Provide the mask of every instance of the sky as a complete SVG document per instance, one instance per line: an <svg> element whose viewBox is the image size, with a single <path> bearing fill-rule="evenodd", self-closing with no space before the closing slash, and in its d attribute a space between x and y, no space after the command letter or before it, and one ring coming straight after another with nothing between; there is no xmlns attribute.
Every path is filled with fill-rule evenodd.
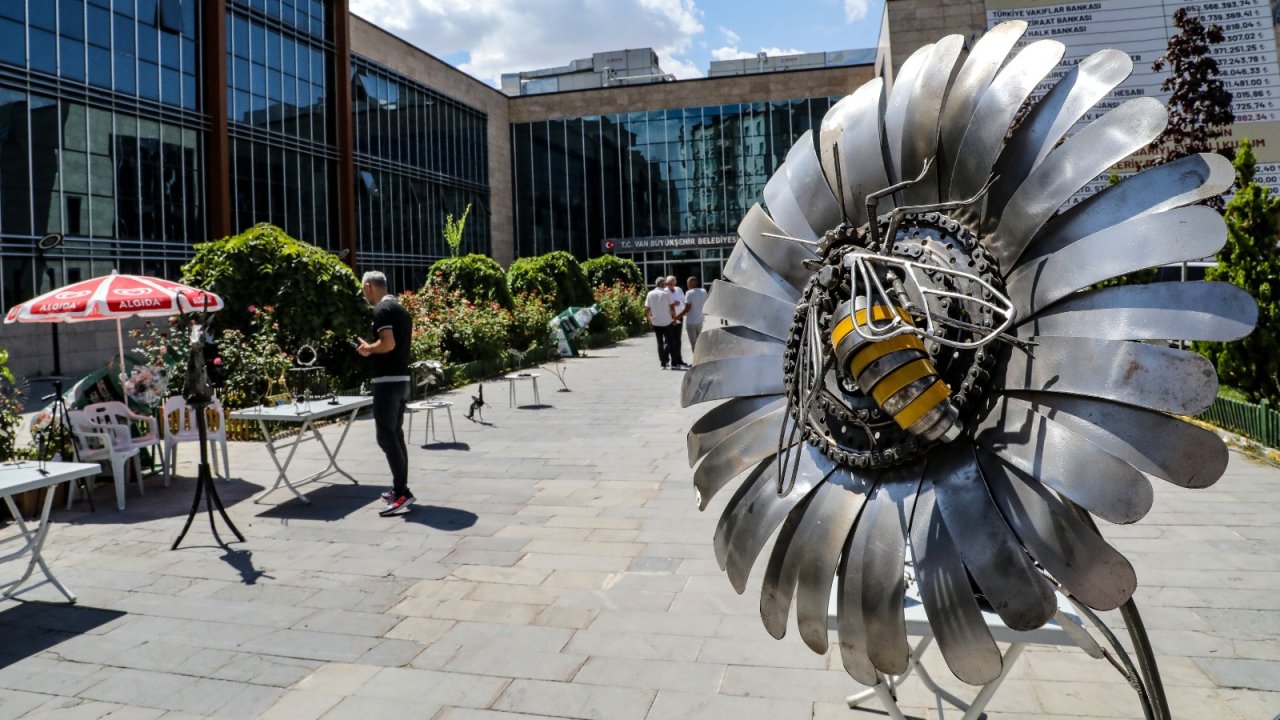
<svg viewBox="0 0 1280 720"><path fill-rule="evenodd" d="M599 52L652 46L664 71L681 79L705 77L710 61L751 57L763 50L771 55L867 48L876 44L884 0L603 0L350 0L351 11L485 82L498 87L501 73L561 66Z"/></svg>

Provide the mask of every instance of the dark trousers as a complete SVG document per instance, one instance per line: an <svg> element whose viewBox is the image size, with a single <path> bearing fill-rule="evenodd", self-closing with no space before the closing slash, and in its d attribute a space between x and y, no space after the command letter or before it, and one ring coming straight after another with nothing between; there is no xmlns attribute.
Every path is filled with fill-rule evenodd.
<svg viewBox="0 0 1280 720"><path fill-rule="evenodd" d="M685 364L682 355L682 335L683 323L674 323L668 327L670 335L668 342L672 366Z"/></svg>
<svg viewBox="0 0 1280 720"><path fill-rule="evenodd" d="M375 424L377 443L386 456L392 476L394 494L398 496L410 494L407 486L408 464L407 446L403 431L403 424L406 406L410 395L410 382L392 382L372 383L373 412Z"/></svg>
<svg viewBox="0 0 1280 720"><path fill-rule="evenodd" d="M674 326L669 325L667 326L652 326L657 345L658 355L662 366L667 367L671 359L670 352L670 329Z"/></svg>

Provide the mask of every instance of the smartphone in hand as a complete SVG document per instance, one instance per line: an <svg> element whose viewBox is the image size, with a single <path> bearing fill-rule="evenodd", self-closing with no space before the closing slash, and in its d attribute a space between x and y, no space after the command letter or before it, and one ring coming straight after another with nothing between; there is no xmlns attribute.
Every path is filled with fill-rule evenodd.
<svg viewBox="0 0 1280 720"><path fill-rule="evenodd" d="M349 343L353 350L358 350L360 344L358 340L354 339L349 339Z"/></svg>

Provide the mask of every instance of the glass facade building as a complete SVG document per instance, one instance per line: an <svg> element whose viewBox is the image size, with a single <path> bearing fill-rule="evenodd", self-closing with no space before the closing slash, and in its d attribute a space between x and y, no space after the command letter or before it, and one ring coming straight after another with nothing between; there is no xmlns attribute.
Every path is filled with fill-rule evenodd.
<svg viewBox="0 0 1280 720"><path fill-rule="evenodd" d="M824 97L669 109L511 124L516 256L534 255L564 249L583 259L600 255L618 245L617 253L642 263L648 281L660 274L701 275L706 283L718 277L739 223L752 204L763 201L763 188L796 140L808 130L816 128L837 97ZM679 238L699 239L698 248L628 252L623 247Z"/></svg>
<svg viewBox="0 0 1280 720"><path fill-rule="evenodd" d="M459 254L490 253L487 115L374 62L357 56L353 60L352 97L355 145L357 233L361 240L361 262L386 271L394 287L420 288L432 263L451 254L442 234L446 216L460 217L470 205Z"/></svg>
<svg viewBox="0 0 1280 720"><path fill-rule="evenodd" d="M227 0L226 49L227 78L226 106L231 172L232 227L240 230L261 222L274 224L293 236L329 249L336 249L336 204L330 200L336 189L338 155L330 89L333 84L334 49L324 4L316 0Z"/></svg>
<svg viewBox="0 0 1280 720"><path fill-rule="evenodd" d="M209 123L198 111L200 22L195 3L170 0L4 0L0 5L0 295L7 306L55 286L112 271L176 275L178 265L189 255L188 238L204 236L202 139ZM56 253L43 254L35 248L36 239L56 232L67 239Z"/></svg>
<svg viewBox="0 0 1280 720"><path fill-rule="evenodd" d="M675 241L676 249L616 251L642 262L649 274L699 272L708 280L718 276L739 222L797 137L818 124L849 75L828 71L796 85L795 99L752 103L746 86L732 79L712 79L693 89L706 103L686 108L687 88L664 94L662 82L624 95L602 87L607 100L595 116L579 94L513 99L349 13L348 0L0 0L0 300L5 308L61 285L115 271L178 278L196 244L267 222L346 259L358 270L381 268L397 289L420 287L434 261L452 254L443 235L447 216L458 217L470 207L459 252L487 254L502 262L563 248L583 260L614 249L609 242ZM39 242L50 235L62 236L61 244Z"/></svg>
<svg viewBox="0 0 1280 720"><path fill-rule="evenodd" d="M431 262L448 254L441 231L446 213L458 215L471 204L462 251L490 253L487 118L485 113L340 47L348 21L344 3L331 0L224 0L225 9L211 12L200 0L0 0L0 294L6 307L53 287L117 270L177 278L196 244L216 232L236 232L266 221L294 236L332 251L352 246L361 265L385 267L405 288L420 285ZM341 174L350 172L355 238L343 238ZM208 87L210 57L225 63L225 87ZM221 52L207 46L211 17L226 40ZM35 241L48 234L65 236L55 251L39 252ZM343 127L354 136L344 163ZM212 206L215 191L222 193L225 216ZM346 108L335 82L351 88Z"/></svg>

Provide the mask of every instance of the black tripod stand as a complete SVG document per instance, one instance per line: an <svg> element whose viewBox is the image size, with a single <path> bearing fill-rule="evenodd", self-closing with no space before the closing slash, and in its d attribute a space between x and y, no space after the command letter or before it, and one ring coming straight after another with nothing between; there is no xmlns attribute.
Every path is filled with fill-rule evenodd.
<svg viewBox="0 0 1280 720"><path fill-rule="evenodd" d="M78 461L78 449L73 436L64 396L62 380L57 376L54 380L54 392L52 396L45 396L41 400L53 399L50 423L47 430L41 434L37 449L37 456L39 460L39 471L43 474L48 474L44 468L45 456L45 445L49 446L51 456L68 448L70 449L72 459ZM91 513L97 511L91 495L86 478L82 477L75 480L88 502Z"/></svg>
<svg viewBox="0 0 1280 720"><path fill-rule="evenodd" d="M215 505L223 520L240 542L244 542L245 538L230 519L218 494L208 460L206 409L213 396L209 386L203 351L205 340L204 324L193 327L190 352L188 358L184 397L195 413L200 447L200 459L195 494L192 506L183 528L171 547L175 551L188 531L197 512L203 495L213 536L219 545L225 545L217 531L213 511Z"/></svg>

